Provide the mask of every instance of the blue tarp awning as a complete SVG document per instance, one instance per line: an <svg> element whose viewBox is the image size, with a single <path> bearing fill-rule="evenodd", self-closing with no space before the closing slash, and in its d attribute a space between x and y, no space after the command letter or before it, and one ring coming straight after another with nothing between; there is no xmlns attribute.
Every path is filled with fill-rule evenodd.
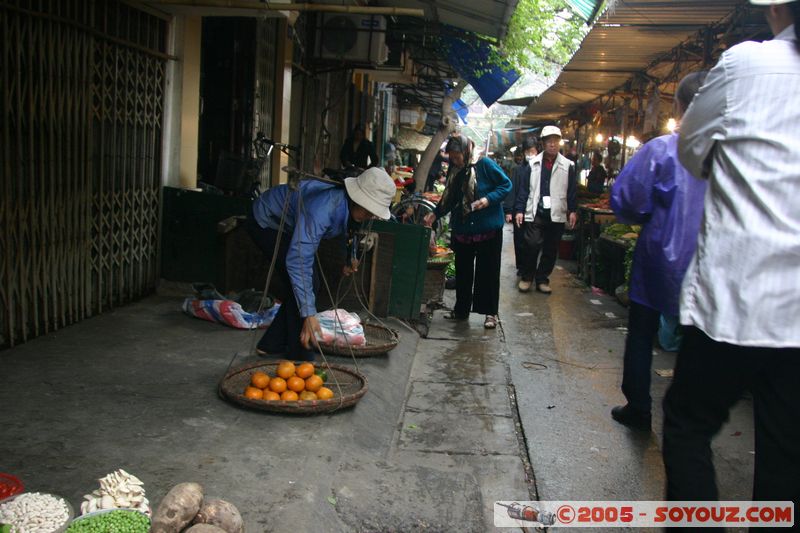
<svg viewBox="0 0 800 533"><path fill-rule="evenodd" d="M537 127L525 128L511 129L495 130L491 131L490 146L502 147L512 145L521 145L526 137L534 134L542 128Z"/></svg>
<svg viewBox="0 0 800 533"><path fill-rule="evenodd" d="M491 52L489 44L474 34L449 26L448 34L442 38L447 51L447 61L458 73L465 80L473 87L485 105L489 107L506 93L511 86L519 79L520 74L511 67L503 68L490 64Z"/></svg>

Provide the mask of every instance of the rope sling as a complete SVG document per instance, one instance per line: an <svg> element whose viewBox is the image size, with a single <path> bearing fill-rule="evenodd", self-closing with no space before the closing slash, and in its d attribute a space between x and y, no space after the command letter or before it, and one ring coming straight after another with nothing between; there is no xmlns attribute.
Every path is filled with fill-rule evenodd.
<svg viewBox="0 0 800 533"><path fill-rule="evenodd" d="M297 193L297 211L302 214L295 222L295 230L298 221L303 220L306 224L310 223L303 200L303 196L299 183L304 180L316 180L342 187L341 182L317 176L294 169L283 168L297 178L288 182L288 190L284 200L275 245L258 309L258 314L264 310L267 300L267 295L274 272L280 246L283 237L290 199L293 193ZM364 273L361 269L360 284L357 283L358 271L348 276L350 284L342 294L342 287L345 277L341 277L337 285L335 298L323 269L319 269L320 276L334 311L334 340L338 331L344 331L337 309L344 298L352 288L359 303L368 316L385 328L391 331L382 320L372 313L367 306L364 288ZM339 404L335 410L341 408L344 397L344 393L334 371L329 373L338 394ZM258 328L251 328L249 355L256 355L257 334ZM354 348L345 334L343 335L356 371L360 372ZM319 342L313 342L322 360L322 368L331 368ZM301 278L303 282L303 294L309 294L305 283L307 279L305 265L301 260ZM360 256L357 258L359 266L363 263L368 247L363 245ZM358 231L354 231L351 245L354 252L358 249L357 238ZM368 237L372 232L373 220L371 218L364 229ZM318 246L314 253L317 266L321 264ZM227 373L238 354L235 353L228 366ZM295 297L293 288L291 287L289 297ZM348 258L356 256L348 254Z"/></svg>

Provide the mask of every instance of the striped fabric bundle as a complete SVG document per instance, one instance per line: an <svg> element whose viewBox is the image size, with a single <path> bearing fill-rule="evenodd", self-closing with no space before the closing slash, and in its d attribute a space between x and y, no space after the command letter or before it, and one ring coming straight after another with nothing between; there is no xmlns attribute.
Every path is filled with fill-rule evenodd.
<svg viewBox="0 0 800 533"><path fill-rule="evenodd" d="M280 303L276 303L270 308L257 313L250 313L244 310L240 304L231 300L202 300L188 297L184 302L182 307L184 312L192 316L213 322L221 323L239 329L252 329L267 328L272 322L280 307Z"/></svg>
<svg viewBox="0 0 800 533"><path fill-rule="evenodd" d="M348 312L343 309L320 311L316 316L320 324L322 331L322 338L317 339L321 342L340 346L362 346L366 344L366 340L360 318L357 314Z"/></svg>

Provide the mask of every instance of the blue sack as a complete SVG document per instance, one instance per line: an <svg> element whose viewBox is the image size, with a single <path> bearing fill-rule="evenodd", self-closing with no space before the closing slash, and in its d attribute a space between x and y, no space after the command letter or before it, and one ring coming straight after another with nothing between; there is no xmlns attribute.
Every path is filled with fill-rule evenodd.
<svg viewBox="0 0 800 533"><path fill-rule="evenodd" d="M682 339L682 328L680 324L678 316L670 316L661 314L658 333L658 341L663 350L670 352L677 352L680 347Z"/></svg>

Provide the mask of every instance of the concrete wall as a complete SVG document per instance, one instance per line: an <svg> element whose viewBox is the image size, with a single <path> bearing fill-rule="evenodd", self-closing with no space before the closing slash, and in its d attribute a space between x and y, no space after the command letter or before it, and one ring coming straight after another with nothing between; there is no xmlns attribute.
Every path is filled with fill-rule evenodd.
<svg viewBox="0 0 800 533"><path fill-rule="evenodd" d="M278 34L276 61L276 74L275 97L272 138L277 142L290 144L290 134L292 103L292 69L293 47L292 39L289 35L289 26L288 21L284 20L278 24ZM273 185L287 182L287 174L279 169L290 164L287 154L274 149L271 162Z"/></svg>
<svg viewBox="0 0 800 533"><path fill-rule="evenodd" d="M197 184L198 133L200 108L200 49L202 33L202 16L174 16L170 33L170 53L179 59L175 61L169 61L166 70L165 88L162 173L164 185L185 188L195 188Z"/></svg>
<svg viewBox="0 0 800 533"><path fill-rule="evenodd" d="M197 167L199 131L200 97L200 71L202 26L202 18L198 16L186 17L184 26L183 81L181 95L182 100L180 141L181 145L180 158L180 187L197 187Z"/></svg>

